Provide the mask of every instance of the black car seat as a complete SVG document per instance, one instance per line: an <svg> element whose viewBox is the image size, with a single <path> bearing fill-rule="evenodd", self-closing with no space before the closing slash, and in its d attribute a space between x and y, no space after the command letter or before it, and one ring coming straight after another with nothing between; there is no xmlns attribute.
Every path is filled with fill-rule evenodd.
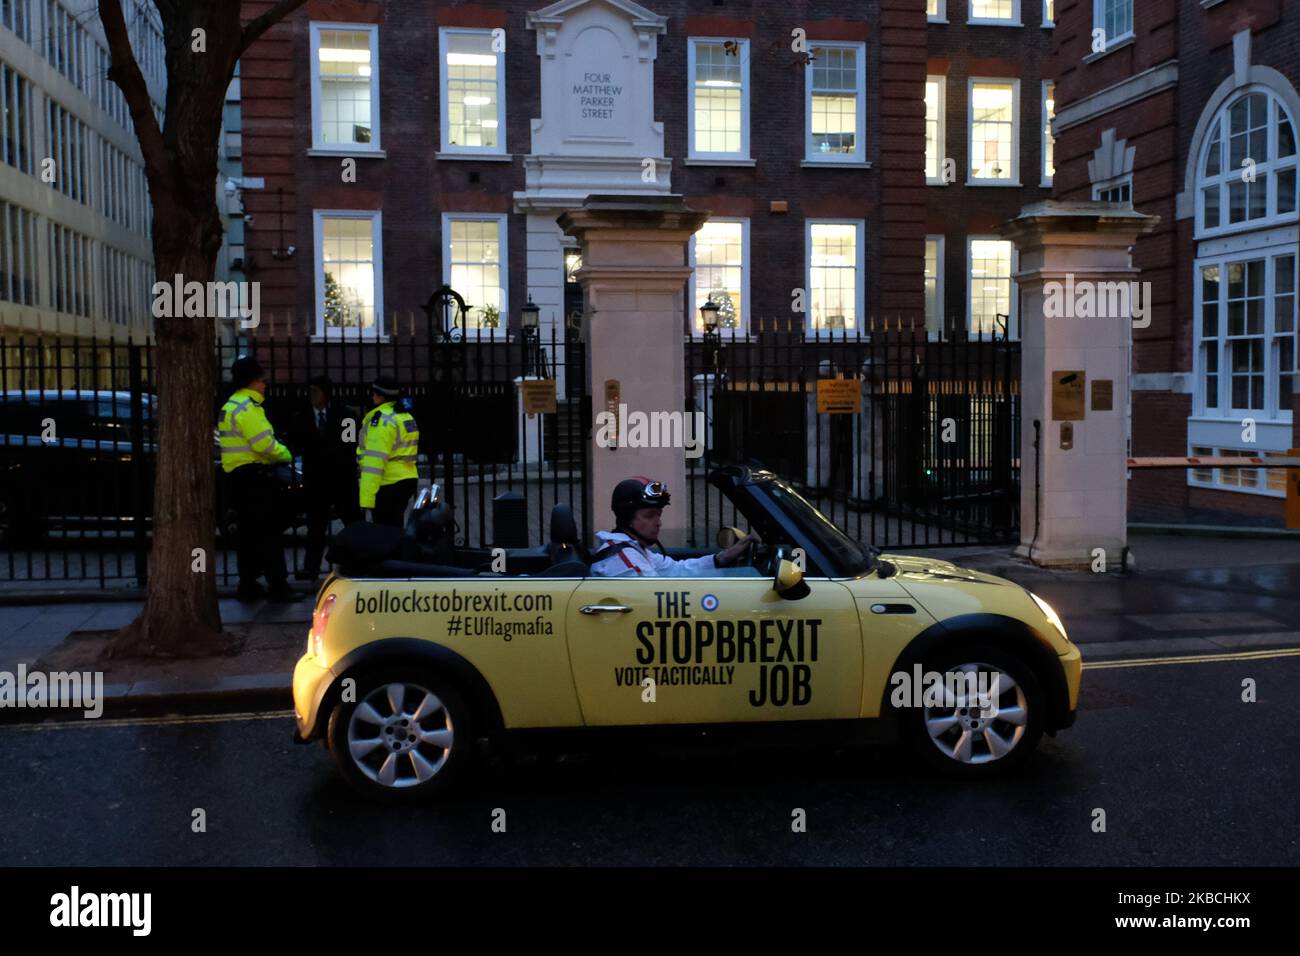
<svg viewBox="0 0 1300 956"><path fill-rule="evenodd" d="M550 539L546 549L551 563L541 574L545 576L570 577L585 577L589 571L589 554L580 541L576 523L569 504L559 503L553 507L550 519Z"/></svg>

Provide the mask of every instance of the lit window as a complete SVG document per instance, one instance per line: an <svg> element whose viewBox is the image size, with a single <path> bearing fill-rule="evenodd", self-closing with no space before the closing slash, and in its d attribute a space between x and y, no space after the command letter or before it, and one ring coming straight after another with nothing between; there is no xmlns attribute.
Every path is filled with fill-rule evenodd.
<svg viewBox="0 0 1300 956"><path fill-rule="evenodd" d="M866 157L862 133L865 125L865 49L863 44L817 45L810 49L811 68L806 70L806 105L808 120L807 160L826 162L863 162Z"/></svg>
<svg viewBox="0 0 1300 956"><path fill-rule="evenodd" d="M970 0L969 21L973 23L978 22L1004 23L1008 25L1020 25L1020 0Z"/></svg>
<svg viewBox="0 0 1300 956"><path fill-rule="evenodd" d="M857 329L864 303L862 221L809 221L807 227L808 309L810 329L815 332L823 331L842 332Z"/></svg>
<svg viewBox="0 0 1300 956"><path fill-rule="evenodd" d="M382 293L379 278L382 274L381 239L381 212L317 211L315 216L318 334L358 334L364 332L378 334L382 307Z"/></svg>
<svg viewBox="0 0 1300 956"><path fill-rule="evenodd" d="M1055 14L1055 4L1054 0L1044 0L1043 17L1043 27L1049 27L1054 26Z"/></svg>
<svg viewBox="0 0 1300 956"><path fill-rule="evenodd" d="M1201 467L1190 469L1189 484L1211 487L1219 487L1250 492L1268 494L1275 497L1285 496L1286 487L1286 468L1264 468L1262 477L1258 467ZM1218 450L1205 446L1193 446L1190 451L1193 457L1255 458L1283 457L1285 453L1265 451L1258 449L1251 450L1224 448Z"/></svg>
<svg viewBox="0 0 1300 956"><path fill-rule="evenodd" d="M936 337L943 333L943 294L942 265L944 240L942 236L929 236L925 241L924 287L925 291L925 325L927 332Z"/></svg>
<svg viewBox="0 0 1300 956"><path fill-rule="evenodd" d="M749 40L690 39L688 71L689 77L690 157L749 158L748 130L748 86Z"/></svg>
<svg viewBox="0 0 1300 956"><path fill-rule="evenodd" d="M927 16L929 20L946 22L946 0L928 0L927 5Z"/></svg>
<svg viewBox="0 0 1300 956"><path fill-rule="evenodd" d="M945 143L945 101L946 79L941 76L932 76L927 78L925 92L926 152L925 156L927 181L931 183L944 183Z"/></svg>
<svg viewBox="0 0 1300 956"><path fill-rule="evenodd" d="M440 29L440 42L442 66L441 83L442 150L446 152L501 154L505 152L504 52L495 50L492 30Z"/></svg>
<svg viewBox="0 0 1300 956"><path fill-rule="evenodd" d="M1133 0L1094 0L1094 29L1102 30L1107 50L1116 43L1133 35Z"/></svg>
<svg viewBox="0 0 1300 956"><path fill-rule="evenodd" d="M1207 467L1200 467L1192 469L1192 478L1194 482L1208 483L1212 483L1213 479L1214 469ZM1214 457L1214 451L1212 448L1200 446L1193 446L1191 450L1191 457L1203 458Z"/></svg>
<svg viewBox="0 0 1300 956"><path fill-rule="evenodd" d="M969 329L972 334L986 334L1009 335L1012 309L1012 273L1013 245L1010 241L995 239L970 239L969 244Z"/></svg>
<svg viewBox="0 0 1300 956"><path fill-rule="evenodd" d="M1043 112L1044 122L1042 140L1043 162L1042 182L1043 186L1050 186L1054 177L1054 151L1055 141L1052 131L1052 124L1055 114L1055 84L1051 81L1043 81Z"/></svg>
<svg viewBox="0 0 1300 956"><path fill-rule="evenodd" d="M1296 253L1292 251L1254 258L1226 258L1213 262L1202 262L1199 271L1198 306L1200 322L1196 329L1200 407L1207 412L1220 411L1228 418L1236 418L1239 413L1266 420L1288 420L1292 405L1297 371L1296 340Z"/></svg>
<svg viewBox="0 0 1300 956"><path fill-rule="evenodd" d="M315 148L377 151L380 147L378 95L378 28L374 26L349 26L344 28L330 24L312 24L312 72L313 144Z"/></svg>
<svg viewBox="0 0 1300 956"><path fill-rule="evenodd" d="M507 217L500 214L444 214L442 218L443 236L443 280L465 299L467 307L467 328L488 331L507 328Z"/></svg>
<svg viewBox="0 0 1300 956"><path fill-rule="evenodd" d="M747 323L748 291L748 220L709 219L693 237L691 246L692 264L695 270L692 278L693 326L696 332L704 332L699 308L710 299L719 306L717 317L719 330L743 331Z"/></svg>
<svg viewBox="0 0 1300 956"><path fill-rule="evenodd" d="M1018 158L1019 142L1017 116L1019 81L970 80L970 181L974 184L1003 183L1016 184L1019 179Z"/></svg>

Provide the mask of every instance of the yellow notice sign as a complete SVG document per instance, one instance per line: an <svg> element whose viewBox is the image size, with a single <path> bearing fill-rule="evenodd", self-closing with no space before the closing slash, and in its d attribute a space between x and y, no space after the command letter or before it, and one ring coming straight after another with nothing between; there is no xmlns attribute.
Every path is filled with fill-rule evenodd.
<svg viewBox="0 0 1300 956"><path fill-rule="evenodd" d="M861 391L861 381L857 379L817 379L817 410L819 414L860 414L862 410Z"/></svg>
<svg viewBox="0 0 1300 956"><path fill-rule="evenodd" d="M542 379L521 382L523 409L526 414L531 416L540 413L556 413L556 394L555 383L553 379Z"/></svg>

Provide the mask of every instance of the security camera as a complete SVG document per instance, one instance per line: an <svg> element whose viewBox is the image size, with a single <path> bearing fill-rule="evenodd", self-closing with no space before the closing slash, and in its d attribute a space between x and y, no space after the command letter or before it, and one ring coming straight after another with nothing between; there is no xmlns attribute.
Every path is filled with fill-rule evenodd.
<svg viewBox="0 0 1300 956"><path fill-rule="evenodd" d="M243 217L244 222L250 226L254 221L254 217L249 214L245 214Z"/></svg>
<svg viewBox="0 0 1300 956"><path fill-rule="evenodd" d="M293 256L296 252L296 246L292 245L287 246L285 251L288 256Z"/></svg>

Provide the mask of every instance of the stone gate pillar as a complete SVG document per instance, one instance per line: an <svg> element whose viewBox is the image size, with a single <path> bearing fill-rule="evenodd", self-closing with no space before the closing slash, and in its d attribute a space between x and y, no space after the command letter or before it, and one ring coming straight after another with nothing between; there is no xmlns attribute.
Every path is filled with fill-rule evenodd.
<svg viewBox="0 0 1300 956"><path fill-rule="evenodd" d="M1022 352L1020 453L1021 468L1020 553L1045 566L1085 566L1093 563L1096 549L1104 549L1107 568L1117 568L1127 541L1127 450L1132 328L1150 323L1151 297L1131 262L1131 246L1159 222L1123 204L1048 201L1027 207L1000 231L1018 246ZM1035 422L1041 423L1041 443L1035 467Z"/></svg>
<svg viewBox="0 0 1300 956"><path fill-rule="evenodd" d="M685 417L687 392L684 349L685 288L691 271L687 255L687 241L709 217L687 207L680 197L589 196L580 209L567 211L557 218L562 230L580 241L583 267L575 274L583 289L588 309L587 366L593 426L588 451L587 526L592 532L612 526L608 497L617 481L636 474L666 481L674 500L663 516L663 541L667 546L680 545L689 516L684 447L628 447L628 434L617 435L619 447L601 447L596 415L606 410L606 383L618 382L618 400L631 414L676 413ZM661 426L642 430L646 438L662 437Z"/></svg>

